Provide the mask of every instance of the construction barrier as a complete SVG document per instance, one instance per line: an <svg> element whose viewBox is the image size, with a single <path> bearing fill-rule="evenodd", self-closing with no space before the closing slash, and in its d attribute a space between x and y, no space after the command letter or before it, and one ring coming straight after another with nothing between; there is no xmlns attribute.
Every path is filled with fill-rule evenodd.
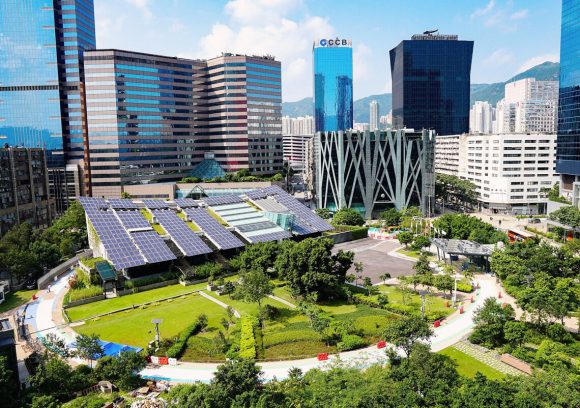
<svg viewBox="0 0 580 408"><path fill-rule="evenodd" d="M328 353L319 353L317 356L318 361L321 361L328 360Z"/></svg>
<svg viewBox="0 0 580 408"><path fill-rule="evenodd" d="M460 314L463 314L464 312L464 308L462 305L459 310Z"/></svg>
<svg viewBox="0 0 580 408"><path fill-rule="evenodd" d="M433 325L434 325L435 328L440 327L441 323L441 321L439 320L435 320Z"/></svg>
<svg viewBox="0 0 580 408"><path fill-rule="evenodd" d="M386 341L382 340L377 343L377 347L378 349L385 348L386 346Z"/></svg>

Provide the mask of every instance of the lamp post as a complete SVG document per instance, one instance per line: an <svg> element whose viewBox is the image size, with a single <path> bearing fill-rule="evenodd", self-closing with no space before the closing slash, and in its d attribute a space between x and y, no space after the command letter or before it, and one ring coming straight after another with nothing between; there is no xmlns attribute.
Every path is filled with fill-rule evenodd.
<svg viewBox="0 0 580 408"><path fill-rule="evenodd" d="M454 307L457 299L457 282L458 278L456 273L454 276L454 290L452 298L452 304Z"/></svg>
<svg viewBox="0 0 580 408"><path fill-rule="evenodd" d="M160 342L160 338L159 325L160 324L164 321L163 320L158 318L155 318L151 320L151 323L155 325L156 334L155 337L156 346L159 347Z"/></svg>

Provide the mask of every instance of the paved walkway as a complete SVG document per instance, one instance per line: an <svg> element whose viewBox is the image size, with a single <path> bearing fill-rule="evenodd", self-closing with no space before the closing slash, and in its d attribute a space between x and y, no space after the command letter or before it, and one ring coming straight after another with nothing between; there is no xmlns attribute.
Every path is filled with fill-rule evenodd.
<svg viewBox="0 0 580 408"><path fill-rule="evenodd" d="M273 295L269 295L268 297L281 303L291 308L292 309L296 309L296 305L279 297Z"/></svg>
<svg viewBox="0 0 580 408"><path fill-rule="evenodd" d="M199 291L198 293L203 297L217 304L223 308L226 309L230 306L223 302L219 300L208 294L203 291ZM241 317L240 313L236 310L232 308L233 312L234 310L234 315L237 319Z"/></svg>
<svg viewBox="0 0 580 408"><path fill-rule="evenodd" d="M452 346L456 349L495 369L496 370L507 375L523 375L524 373L509 365L501 361L500 360L500 356L497 352L474 345L466 341L461 341Z"/></svg>

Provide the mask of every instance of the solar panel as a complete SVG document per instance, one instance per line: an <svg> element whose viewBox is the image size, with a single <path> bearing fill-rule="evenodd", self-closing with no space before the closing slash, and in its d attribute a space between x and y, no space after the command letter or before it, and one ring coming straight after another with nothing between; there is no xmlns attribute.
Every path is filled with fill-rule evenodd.
<svg viewBox="0 0 580 408"><path fill-rule="evenodd" d="M255 200L253 199L258 199L265 198L268 194L261 189L255 189L257 190L252 190L245 193L246 196L250 199Z"/></svg>
<svg viewBox="0 0 580 408"><path fill-rule="evenodd" d="M137 204L133 203L133 201L129 199L108 199L109 203L112 209L135 209L139 208Z"/></svg>
<svg viewBox="0 0 580 408"><path fill-rule="evenodd" d="M287 231L279 231L281 232L277 232L259 235L253 236L248 238L252 243L261 242L275 241L289 238L293 237L291 233Z"/></svg>
<svg viewBox="0 0 580 408"><path fill-rule="evenodd" d="M172 240L185 256L194 256L213 252L211 248L180 218L171 210L154 210L153 213L161 225L169 234Z"/></svg>
<svg viewBox="0 0 580 408"><path fill-rule="evenodd" d="M106 210L98 209L87 214L97 234L105 249L107 258L118 270L142 265L146 263L145 259L141 255L139 251L111 209Z"/></svg>
<svg viewBox="0 0 580 408"><path fill-rule="evenodd" d="M333 229L333 227L311 211L310 209L305 206L293 197L286 193L281 193L274 196L275 200L286 207L306 223L317 232L321 232L331 230Z"/></svg>
<svg viewBox="0 0 580 408"><path fill-rule="evenodd" d="M177 198L179 199L174 199L175 205L176 203L178 207L182 208L197 207L198 205L193 199L189 198Z"/></svg>
<svg viewBox="0 0 580 408"><path fill-rule="evenodd" d="M159 209L170 208L170 206L168 202L161 200L156 200L146 199L148 200L143 200L144 205L148 208L153 209Z"/></svg>
<svg viewBox="0 0 580 408"><path fill-rule="evenodd" d="M176 258L162 238L154 231L137 231L130 234L131 237L134 242L141 251L142 255L144 256L148 263L157 263L176 259Z"/></svg>
<svg viewBox="0 0 580 408"><path fill-rule="evenodd" d="M115 212L122 224L127 230L136 229L141 229L145 228L152 229L151 225L145 218L141 212L137 210L116 210Z"/></svg>
<svg viewBox="0 0 580 408"><path fill-rule="evenodd" d="M264 221L262 222L252 223L238 226L237 229L241 232L248 232L278 227L276 226L278 225L270 221Z"/></svg>
<svg viewBox="0 0 580 408"><path fill-rule="evenodd" d="M109 206L107 202L103 199L99 198L85 197L79 197L79 201L87 213L88 212L93 211L99 209L104 209L109 208Z"/></svg>
<svg viewBox="0 0 580 408"><path fill-rule="evenodd" d="M202 208L189 208L185 210L187 215L195 222L212 242L220 249L224 250L243 247L244 245L238 238L225 228L215 219L211 216Z"/></svg>
<svg viewBox="0 0 580 408"><path fill-rule="evenodd" d="M228 195L226 196L208 197L203 199L203 200L206 204L210 206L217 205L224 205L226 204L241 203L245 201L240 197L235 195Z"/></svg>

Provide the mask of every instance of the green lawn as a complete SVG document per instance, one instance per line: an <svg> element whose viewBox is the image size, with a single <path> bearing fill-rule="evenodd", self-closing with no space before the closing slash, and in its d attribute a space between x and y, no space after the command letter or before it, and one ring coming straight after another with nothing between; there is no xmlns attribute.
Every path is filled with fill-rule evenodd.
<svg viewBox="0 0 580 408"><path fill-rule="evenodd" d="M220 320L228 315L225 309L198 294L193 294L119 313L100 318L88 320L86 324L74 327L75 331L86 334L98 334L101 339L139 347L145 347L149 341L154 339L154 327L150 320L157 317L164 320L160 325L160 331L162 338L174 338L184 329L196 319L199 314L204 313L208 316L208 332L216 331L220 326Z"/></svg>
<svg viewBox="0 0 580 408"><path fill-rule="evenodd" d="M426 312L439 312L443 313L447 316L454 312L454 308L448 308L445 306L449 299L445 299L435 296L428 296L426 299ZM387 294L390 303L404 304L403 299L403 293L397 286L387 285L379 285L378 288L381 293ZM409 297L406 301L406 305L415 307L419 311L422 303L419 295L415 293L411 293Z"/></svg>
<svg viewBox="0 0 580 408"><path fill-rule="evenodd" d="M153 217L151 213L148 210L144 209L140 209L141 214L144 216L151 225L154 230L160 235L166 235L167 233L164 229L160 224L153 224Z"/></svg>
<svg viewBox="0 0 580 408"><path fill-rule="evenodd" d="M12 292L7 294L4 301L0 306L0 314L10 310L18 307L22 305L30 300L34 294L38 292L37 290L24 290L20 291Z"/></svg>
<svg viewBox="0 0 580 408"><path fill-rule="evenodd" d="M172 285L160 288L114 298L66 309L67 314L71 321L83 320L87 318L127 307L161 299L189 292L206 287L206 283L194 284L196 285L184 286L180 284Z"/></svg>
<svg viewBox="0 0 580 408"><path fill-rule="evenodd" d="M399 252L399 253L413 258L415 259L419 259L421 253L422 252L413 250L402 248L396 251ZM428 252L428 259L431 260L436 260L436 257L430 252Z"/></svg>
<svg viewBox="0 0 580 408"><path fill-rule="evenodd" d="M490 379L499 379L504 377L505 375L499 371L460 351L452 346L438 352L438 353L449 357L457 363L457 370L463 377L473 378L478 371Z"/></svg>

